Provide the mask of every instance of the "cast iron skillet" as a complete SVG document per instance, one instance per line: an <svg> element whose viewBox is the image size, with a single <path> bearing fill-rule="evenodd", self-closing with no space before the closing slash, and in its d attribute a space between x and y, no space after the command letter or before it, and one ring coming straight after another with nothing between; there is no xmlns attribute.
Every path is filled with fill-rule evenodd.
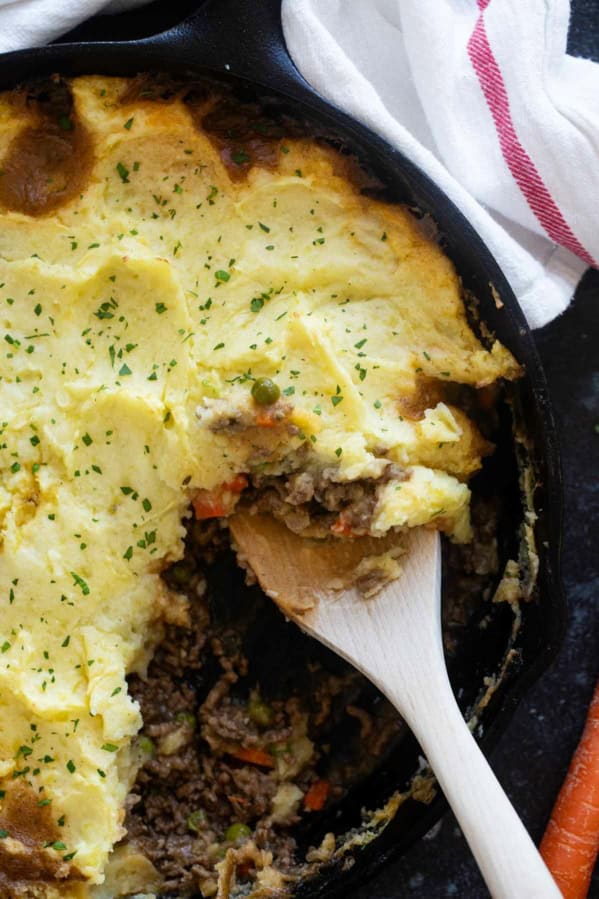
<svg viewBox="0 0 599 899"><path fill-rule="evenodd" d="M190 18L168 31L144 40L61 44L0 56L0 89L55 73L67 75L91 74L134 75L140 72L165 72L181 76L215 75L229 79L258 94L274 95L326 132L333 133L380 178L391 196L430 214L438 225L445 250L454 262L466 289L479 298L481 318L526 368L526 376L517 384L516 398L526 424L530 463L537 484L534 503L538 516L534 530L541 563L534 600L524 606L521 628L515 644L519 660L498 689L482 717L482 745L486 752L506 725L524 692L550 663L558 649L565 624L565 605L559 577L561 514L561 478L555 432L544 377L531 334L510 288L488 249L454 205L419 169L382 139L321 98L298 73L285 49L280 20L280 0L208 0ZM409 800L378 838L345 861L328 867L316 878L299 885L297 897L347 896L358 879L365 879L391 855L403 851L430 828L446 808L441 796L428 806ZM410 737L377 770L362 790L353 791L335 812L336 819L315 823L305 838L308 842L334 826L336 831L357 825L362 804L374 809L397 788L403 788L416 767L418 748ZM501 610L494 614L493 627L477 631L459 647L450 664L452 682L465 707L481 690L483 677L496 671L508 639L512 619ZM496 491L518 493L511 437L499 452L499 462L486 473ZM516 501L512 522L514 528L523 515ZM503 463L512 472L505 484L501 482ZM490 285L503 302L497 307Z"/></svg>

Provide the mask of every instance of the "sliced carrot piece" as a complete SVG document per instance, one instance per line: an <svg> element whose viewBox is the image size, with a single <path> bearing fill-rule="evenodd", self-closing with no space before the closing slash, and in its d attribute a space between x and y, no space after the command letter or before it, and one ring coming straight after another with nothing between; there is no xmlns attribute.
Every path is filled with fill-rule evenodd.
<svg viewBox="0 0 599 899"><path fill-rule="evenodd" d="M326 781L320 780L314 782L307 791L304 797L304 806L307 811L320 811L324 806L328 797L330 789L330 784Z"/></svg>
<svg viewBox="0 0 599 899"><path fill-rule="evenodd" d="M262 767L272 768L275 764L273 757L262 749L240 747L228 753L238 760Z"/></svg>
<svg viewBox="0 0 599 899"><path fill-rule="evenodd" d="M331 526L330 530L337 536L348 537L353 536L353 531L342 511L336 521Z"/></svg>
<svg viewBox="0 0 599 899"><path fill-rule="evenodd" d="M237 496L249 485L246 475L240 474L229 482L225 482L212 490L201 490L192 502L195 516L198 520L225 516L231 512L235 505Z"/></svg>
<svg viewBox="0 0 599 899"><path fill-rule="evenodd" d="M224 516L225 510L221 501L210 495L200 495L192 502L195 516L198 520ZM210 494L207 490L205 493Z"/></svg>
<svg viewBox="0 0 599 899"><path fill-rule="evenodd" d="M255 418L255 422L257 426L262 427L274 427L276 423L276 420L272 413L268 411L261 411L256 414Z"/></svg>

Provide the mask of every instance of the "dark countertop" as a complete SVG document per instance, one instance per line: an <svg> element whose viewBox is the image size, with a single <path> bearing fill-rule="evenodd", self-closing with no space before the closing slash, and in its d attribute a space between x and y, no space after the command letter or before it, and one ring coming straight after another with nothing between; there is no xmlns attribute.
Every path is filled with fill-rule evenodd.
<svg viewBox="0 0 599 899"><path fill-rule="evenodd" d="M584 278L569 309L560 318L535 334L547 375L562 447L565 492L565 509L563 571L565 589L570 605L570 620L564 644L556 661L525 697L491 756L492 766L534 839L539 839L580 734L598 670L599 654L599 568L591 540L599 518L599 488L596 463L599 441L599 272L589 272ZM484 899L489 896L451 813L447 813L439 824L422 841L356 893L351 899L442 899L453 896L463 899ZM133 14L98 19L78 30L77 37L128 38L156 32L175 23L200 4L195 0L159 0ZM572 0L572 19L569 38L569 53L599 59L599 0ZM599 899L599 871L595 872L590 897Z"/></svg>

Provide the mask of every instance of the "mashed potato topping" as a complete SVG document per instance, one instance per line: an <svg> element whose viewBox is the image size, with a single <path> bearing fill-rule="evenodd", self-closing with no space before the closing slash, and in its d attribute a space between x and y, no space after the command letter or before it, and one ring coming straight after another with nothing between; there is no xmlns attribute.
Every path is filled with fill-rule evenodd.
<svg viewBox="0 0 599 899"><path fill-rule="evenodd" d="M347 166L336 152L303 137L271 140L269 158L254 166L252 141L224 146L202 123L219 102L213 96L157 102L142 91L130 97L125 79L86 77L72 81L73 108L52 123L41 102L0 97L0 418L0 795L4 804L23 782L31 786L41 813L56 824L56 838L40 840L34 829L20 834L0 815L0 886L15 880L14 857L38 854L28 881L59 882L59 895L86 895L79 879L101 884L108 853L123 834L123 804L138 765L132 739L141 725L139 709L128 696L126 675L146 666L169 600L159 572L182 555L185 517L191 500L206 499L241 474L279 474L292 466L328 471L336 483L379 477L392 462L401 467L403 476L388 478L380 492L369 530L376 536L398 526L437 525L459 541L469 538L467 477L477 469L488 446L466 415L438 392L446 382L481 387L518 374L518 364L497 341L486 350L468 327L455 268L407 210L366 197L347 176ZM19 170L10 161L19 140L29 133L38 141L79 139L70 149L88 171L68 196L68 167L54 165L57 151L39 153ZM250 389L260 376L275 380L282 396L272 408L255 404ZM44 198L30 196L29 165L48 168ZM22 184L1 185L8 172Z"/></svg>

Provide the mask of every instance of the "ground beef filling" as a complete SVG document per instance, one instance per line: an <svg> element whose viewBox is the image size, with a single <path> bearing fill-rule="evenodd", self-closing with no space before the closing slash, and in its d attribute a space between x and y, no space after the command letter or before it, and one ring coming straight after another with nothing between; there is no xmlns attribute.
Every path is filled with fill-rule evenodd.
<svg viewBox="0 0 599 899"><path fill-rule="evenodd" d="M391 480L404 481L410 474L398 464L386 464L380 477L349 482L337 481L338 470L334 467L311 471L307 470L296 471L284 476L272 477L252 476L253 493L244 498L244 502L248 502L260 512L268 513L281 520L294 532L314 536L325 536L331 533L361 535L368 534L377 504L381 487Z"/></svg>
<svg viewBox="0 0 599 899"><path fill-rule="evenodd" d="M186 624L168 625L145 678L131 676L130 692L140 703L145 726L136 744L143 762L129 800L126 823L130 843L150 859L164 880L160 897L214 896L225 866L233 867L239 895L250 895L265 857L273 869L291 880L302 878L311 847L304 830L321 810L330 811L357 784L374 771L397 743L403 722L374 687L339 658L289 624L257 587L247 587L227 545L227 529L219 522L190 523L185 556L164 574L169 586L188 596L189 616ZM496 511L492 503L474 498L473 515L477 532L472 546L450 548L446 568L445 638L450 647L462 613L467 618L497 572ZM348 501L348 493L337 493L337 485L293 475L266 486L274 495L293 496L299 506L310 503L316 493L332 505ZM360 503L369 492L362 483L352 495Z"/></svg>
<svg viewBox="0 0 599 899"><path fill-rule="evenodd" d="M194 540L194 527L190 528L187 556L165 575L170 585L189 594L189 626L169 626L145 677L131 676L130 692L140 703L145 725L136 745L144 761L129 799L126 824L129 840L151 860L164 879L163 896L215 895L218 878L216 868L230 849L239 849L251 839L257 848L271 854L273 867L292 876L299 874L305 853L298 854L293 828L300 820L338 802L350 786L370 771L398 737L402 724L392 707L357 673L288 624L257 588L243 587L241 572L235 572L241 596L220 595L204 581L202 541ZM260 658L261 632L280 645L291 644L283 662L285 669L270 683L261 672L277 666L276 660ZM236 867L236 882L252 884L257 866L247 860ZM213 566L234 566L232 555Z"/></svg>

